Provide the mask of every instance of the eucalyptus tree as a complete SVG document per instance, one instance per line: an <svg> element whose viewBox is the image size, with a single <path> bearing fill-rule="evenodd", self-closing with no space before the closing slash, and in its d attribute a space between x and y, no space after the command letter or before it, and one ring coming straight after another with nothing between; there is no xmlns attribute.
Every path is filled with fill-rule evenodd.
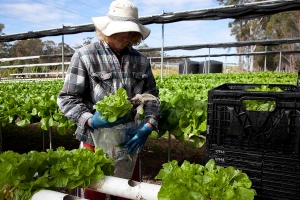
<svg viewBox="0 0 300 200"><path fill-rule="evenodd" d="M9 49L11 45L8 43L4 42L0 42L0 58L4 58L8 56ZM5 25L1 23L0 24L0 35L1 35L5 34L3 32L4 27L5 29ZM1 62L0 64L1 66Z"/></svg>
<svg viewBox="0 0 300 200"><path fill-rule="evenodd" d="M300 38L300 11L287 11L289 12L284 12L273 15L272 16L269 21L266 28L266 33L271 36L271 38L277 39L288 38ZM300 68L300 54L282 54L281 57L281 66L280 70L283 71L292 72L295 70ZM273 50L299 50L300 48L299 43L293 43L291 44L283 44L279 46L278 45L273 47ZM280 55L276 55L273 62L278 63L280 59L279 57Z"/></svg>
<svg viewBox="0 0 300 200"><path fill-rule="evenodd" d="M83 44L77 44L72 48L77 49L78 49L86 45L91 44L94 38L95 37L87 37L82 40L84 40Z"/></svg>
<svg viewBox="0 0 300 200"><path fill-rule="evenodd" d="M160 57L161 55L160 51L150 51L146 52L142 52L145 56L149 58L152 57ZM143 44L141 45L140 45L137 47L138 49L143 48L150 48L147 44Z"/></svg>
<svg viewBox="0 0 300 200"><path fill-rule="evenodd" d="M231 35L235 37L237 41L243 41L258 40L265 39L268 37L265 32L265 28L269 20L270 16L266 16L266 17L247 19L236 19L231 22L227 25L231 28ZM241 56L239 56L239 69L242 70L242 67L246 65L249 71L253 71L254 69L255 59L254 61L254 56L250 56L249 62L245 62L245 59ZM220 2L221 5L233 5L249 3L258 2L264 0L225 0ZM237 47L237 52L239 53L250 52L254 52L258 46L254 45L250 45L252 46Z"/></svg>
<svg viewBox="0 0 300 200"><path fill-rule="evenodd" d="M15 42L10 50L10 57L23 57L30 56L43 55L44 45L44 44L41 39L28 39L26 40L20 40ZM33 59L35 60L32 59L28 60L24 60L24 61L26 64L39 63L39 60Z"/></svg>
<svg viewBox="0 0 300 200"><path fill-rule="evenodd" d="M0 23L0 35L4 34L2 32L2 31L4 28L5 27L4 24Z"/></svg>

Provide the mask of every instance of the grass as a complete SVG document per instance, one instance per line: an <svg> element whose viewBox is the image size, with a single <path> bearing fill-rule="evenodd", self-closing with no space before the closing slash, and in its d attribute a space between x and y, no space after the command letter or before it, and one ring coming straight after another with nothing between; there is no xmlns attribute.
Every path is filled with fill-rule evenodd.
<svg viewBox="0 0 300 200"><path fill-rule="evenodd" d="M175 75L179 74L178 68L170 68L166 69L168 68L163 68L163 76L168 75ZM151 70L153 71L152 72L154 76L161 76L161 69L159 68L155 68Z"/></svg>

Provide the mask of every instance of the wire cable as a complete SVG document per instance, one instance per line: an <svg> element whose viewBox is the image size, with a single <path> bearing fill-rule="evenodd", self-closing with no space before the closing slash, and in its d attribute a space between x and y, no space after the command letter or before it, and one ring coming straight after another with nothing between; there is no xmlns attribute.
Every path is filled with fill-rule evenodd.
<svg viewBox="0 0 300 200"><path fill-rule="evenodd" d="M51 4L42 2L43 1L33 0L34 1L42 4L49 5L58 9L61 10L76 14L84 17L90 18L90 16L83 15L80 13L72 11L65 9L62 8ZM66 5L60 4L59 5L65 6ZM57 2L55 3L58 4Z"/></svg>

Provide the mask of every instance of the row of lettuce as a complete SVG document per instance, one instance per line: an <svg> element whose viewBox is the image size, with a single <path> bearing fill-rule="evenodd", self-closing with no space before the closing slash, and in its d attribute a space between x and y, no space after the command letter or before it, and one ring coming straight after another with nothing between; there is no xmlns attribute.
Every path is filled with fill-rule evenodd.
<svg viewBox="0 0 300 200"><path fill-rule="evenodd" d="M161 77L156 77L157 85L160 91L161 107L161 113L159 123L159 127L158 138L169 132L182 142L191 141L197 147L201 147L205 141L207 111L208 91L224 83L241 83L248 84L252 83L261 84L288 84L297 85L297 73L267 72L255 72L251 73L238 73L216 74L200 74L178 75L173 75ZM56 101L57 96L63 85L63 80L58 79L46 81L35 80L27 81L12 81L0 83L0 122L3 126L13 123L24 128L31 123L40 122L42 130L46 130L50 127L56 127L58 132L63 135L66 134L67 129L75 130L76 125L65 118L58 108Z"/></svg>
<svg viewBox="0 0 300 200"><path fill-rule="evenodd" d="M113 164L114 160L108 157L104 151L96 147L94 152L89 149L85 148L74 149L70 151L60 147L56 151L49 149L45 152L31 151L25 154L21 154L11 151L6 151L0 155L0 167L1 171L0 178L0 200L10 200L14 199L23 200L29 200L37 192L43 189L65 191L71 191L78 187L85 189L90 186L92 182L103 179L105 175L108 176L113 175L114 169ZM166 199L172 200L183 199L212 199L235 200L252 200L256 194L255 190L251 188L252 184L247 175L240 170L230 166L225 168L220 167L216 165L212 158L204 165L190 163L185 160L180 167L176 160L163 164L163 167L154 179L162 179L162 185L157 197L159 200Z"/></svg>

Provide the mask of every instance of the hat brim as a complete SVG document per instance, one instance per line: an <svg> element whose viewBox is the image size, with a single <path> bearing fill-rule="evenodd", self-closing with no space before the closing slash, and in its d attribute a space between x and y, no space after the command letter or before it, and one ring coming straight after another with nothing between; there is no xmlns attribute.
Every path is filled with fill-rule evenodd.
<svg viewBox="0 0 300 200"><path fill-rule="evenodd" d="M149 35L151 31L150 30L150 29L139 23L137 23L133 21L121 21L111 20L109 17L105 16L103 17L96 17L92 18L92 21L95 27L103 33L104 35L109 36L110 36L116 33L127 32L140 32L144 41Z"/></svg>

